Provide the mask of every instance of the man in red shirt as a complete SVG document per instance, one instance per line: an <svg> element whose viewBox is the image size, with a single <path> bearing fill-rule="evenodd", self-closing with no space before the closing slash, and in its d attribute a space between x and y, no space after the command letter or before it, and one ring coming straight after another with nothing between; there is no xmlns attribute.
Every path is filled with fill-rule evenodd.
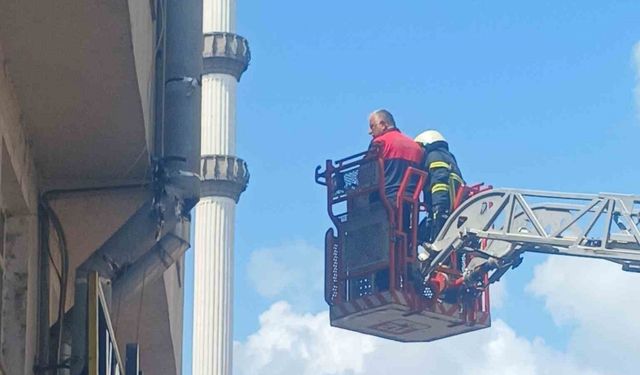
<svg viewBox="0 0 640 375"><path fill-rule="evenodd" d="M384 109L373 111L369 117L369 133L373 138L369 148L372 149L377 148L384 161L385 193L391 204L394 205L397 193L407 168L412 166L419 169L423 159L423 148L413 140L400 132L391 113Z"/></svg>
<svg viewBox="0 0 640 375"><path fill-rule="evenodd" d="M390 204L395 207L397 194L405 173L409 167L419 168L423 160L423 148L413 140L400 132L391 113L383 108L372 113L369 117L369 133L373 138L369 147L370 152L378 151L378 155L382 157L384 164L385 195ZM389 269L384 269L374 272L373 279L379 290L387 290L389 286ZM409 231L409 219L410 211L405 209L401 225L404 231ZM414 192L416 181L410 181L407 192ZM370 196L371 201L378 200L377 194Z"/></svg>

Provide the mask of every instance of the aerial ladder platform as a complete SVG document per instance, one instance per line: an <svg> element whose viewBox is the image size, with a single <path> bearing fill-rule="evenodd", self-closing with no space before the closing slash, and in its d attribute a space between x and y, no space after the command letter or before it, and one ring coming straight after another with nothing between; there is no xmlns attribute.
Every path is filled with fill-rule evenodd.
<svg viewBox="0 0 640 375"><path fill-rule="evenodd" d="M331 325L367 334L404 342L430 341L489 327L491 323L489 285L499 280L506 272L519 266L525 253L529 252L599 259L619 264L624 271L640 272L640 195L567 193L513 189L499 189L484 185L464 186L457 191L453 202L454 210L427 253L421 251L417 235L421 213L427 209L421 198L421 191L428 178L426 172L413 168L407 170L395 201L391 201L384 195L384 164L380 157L364 152L343 159L326 161L325 167L316 167L315 180L327 189L327 210L334 227L327 231L325 237L325 299L329 306Z"/></svg>

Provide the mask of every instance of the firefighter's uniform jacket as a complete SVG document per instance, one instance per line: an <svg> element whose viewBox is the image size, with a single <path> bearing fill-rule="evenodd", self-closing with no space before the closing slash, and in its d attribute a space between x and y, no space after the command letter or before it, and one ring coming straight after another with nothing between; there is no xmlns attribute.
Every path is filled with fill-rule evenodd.
<svg viewBox="0 0 640 375"><path fill-rule="evenodd" d="M425 147L425 154L424 169L428 174L428 181L425 185L425 201L429 210L433 211L432 207L442 207L451 210L455 195L459 187L465 184L456 160L454 156L449 150L447 142L439 141Z"/></svg>
<svg viewBox="0 0 640 375"><path fill-rule="evenodd" d="M439 232L446 221L451 211L457 191L464 183L463 178L454 155L449 151L448 144L442 140L425 146L424 170L428 172L428 180L424 188L425 203L429 212L429 223L424 223L429 228L420 236L423 241L432 242Z"/></svg>

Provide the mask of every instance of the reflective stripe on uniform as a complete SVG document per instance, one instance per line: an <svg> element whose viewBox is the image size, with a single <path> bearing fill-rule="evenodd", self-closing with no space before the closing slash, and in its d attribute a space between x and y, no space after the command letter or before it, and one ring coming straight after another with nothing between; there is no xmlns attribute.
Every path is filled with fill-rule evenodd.
<svg viewBox="0 0 640 375"><path fill-rule="evenodd" d="M455 181L461 184L462 185L464 185L464 182L460 176L459 176L455 173L450 173L450 178Z"/></svg>
<svg viewBox="0 0 640 375"><path fill-rule="evenodd" d="M438 184L434 184L431 189L431 193L434 193L442 191L447 191L449 190L449 186L447 184L441 183L436 183Z"/></svg>
<svg viewBox="0 0 640 375"><path fill-rule="evenodd" d="M436 161L429 164L429 169L442 168L451 169L451 165L445 162L441 161Z"/></svg>

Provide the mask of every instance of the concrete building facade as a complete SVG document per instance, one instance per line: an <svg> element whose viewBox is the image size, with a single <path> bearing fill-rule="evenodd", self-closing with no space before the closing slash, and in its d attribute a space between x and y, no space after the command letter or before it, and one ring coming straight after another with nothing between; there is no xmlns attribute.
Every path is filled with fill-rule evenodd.
<svg viewBox="0 0 640 375"><path fill-rule="evenodd" d="M158 63L166 64L170 7L181 4L172 0L134 1L69 0L53 2L0 0L0 375L92 373L92 353L122 356L122 363L107 366L124 366L127 343L137 343L140 368L147 374L181 374L184 270L183 253L189 243L187 207L199 198L182 194L178 176L196 177L199 170L190 175L189 163L199 166L200 100L199 73L177 77L159 75ZM171 117L162 114L183 105L197 101L197 131L195 160L178 152L188 143L165 150L165 138L171 140ZM102 302L98 325L117 348L105 353L82 324L77 324L77 315L92 325L92 302L88 298L79 310L79 300L89 296L77 287L87 288L86 280L77 275L82 270L99 276ZM202 39L200 23L195 22L198 65L201 69ZM176 207L165 203L167 195L185 197ZM84 341L78 349L77 326ZM164 94L165 86L179 93ZM198 13L202 7L192 2ZM108 330L102 326L106 316Z"/></svg>

